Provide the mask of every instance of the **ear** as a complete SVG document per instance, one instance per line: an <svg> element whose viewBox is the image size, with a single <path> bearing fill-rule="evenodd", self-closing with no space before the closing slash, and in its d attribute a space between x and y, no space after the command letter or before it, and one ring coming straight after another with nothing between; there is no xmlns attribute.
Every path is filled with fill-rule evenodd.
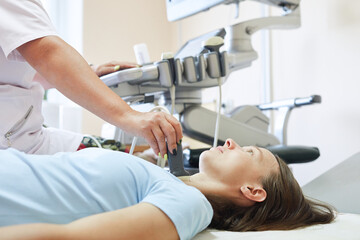
<svg viewBox="0 0 360 240"><path fill-rule="evenodd" d="M254 187L252 186L246 185L248 186L242 186L240 189L241 192L245 198L251 201L256 202L262 202L266 199L267 195L266 191L261 187L259 186Z"/></svg>

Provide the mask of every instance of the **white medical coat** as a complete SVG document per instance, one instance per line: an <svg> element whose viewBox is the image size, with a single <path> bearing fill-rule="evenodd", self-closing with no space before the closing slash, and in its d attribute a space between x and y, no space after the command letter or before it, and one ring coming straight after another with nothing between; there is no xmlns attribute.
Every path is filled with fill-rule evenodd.
<svg viewBox="0 0 360 240"><path fill-rule="evenodd" d="M39 0L1 0L0 9L0 149L4 149L12 147L24 152L35 154L51 154L62 151L76 151L82 139L82 135L66 131L42 127L43 121L41 110L44 89L39 83L32 81L36 72L23 58L17 50L18 47L30 41L43 37L57 34L47 14Z"/></svg>

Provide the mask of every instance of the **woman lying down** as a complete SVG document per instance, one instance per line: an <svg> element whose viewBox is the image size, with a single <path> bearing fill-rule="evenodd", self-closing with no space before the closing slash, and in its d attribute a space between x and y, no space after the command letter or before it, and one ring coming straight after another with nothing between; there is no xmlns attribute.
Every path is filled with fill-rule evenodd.
<svg viewBox="0 0 360 240"><path fill-rule="evenodd" d="M0 239L183 239L190 239L207 227L223 230L238 231L285 230L322 223L330 223L334 218L334 212L330 207L309 200L304 197L300 188L286 164L267 150L253 146L241 147L229 138L224 145L203 152L200 158L200 173L180 180L157 166L128 154L95 148L87 149L74 153L61 153L51 156L27 155L12 149L0 151L0 227Z"/></svg>

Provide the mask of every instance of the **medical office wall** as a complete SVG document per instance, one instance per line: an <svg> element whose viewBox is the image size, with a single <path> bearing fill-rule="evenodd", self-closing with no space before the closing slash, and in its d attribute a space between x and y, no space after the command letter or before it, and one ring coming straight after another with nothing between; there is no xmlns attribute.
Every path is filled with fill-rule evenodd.
<svg viewBox="0 0 360 240"><path fill-rule="evenodd" d="M304 107L293 112L290 119L288 135L290 144L297 144L318 146L321 152L320 158L312 163L295 166L294 171L299 181L303 184L356 153L360 151L360 99L359 95L360 85L360 0L301 0L302 28L292 31L272 31L272 65L274 98L278 99L317 94L322 95L322 103L316 106Z"/></svg>

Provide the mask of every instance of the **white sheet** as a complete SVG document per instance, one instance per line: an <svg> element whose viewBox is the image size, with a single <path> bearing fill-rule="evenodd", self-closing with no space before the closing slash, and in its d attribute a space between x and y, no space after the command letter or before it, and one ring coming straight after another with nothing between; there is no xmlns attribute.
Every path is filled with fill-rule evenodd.
<svg viewBox="0 0 360 240"><path fill-rule="evenodd" d="M249 232L239 232L219 231L211 229L208 229L198 234L193 240L213 240L217 239L226 240L292 240L339 240L360 240L360 215L356 214L338 214L338 215L334 222L330 224L316 225L301 229L282 231L271 231Z"/></svg>

